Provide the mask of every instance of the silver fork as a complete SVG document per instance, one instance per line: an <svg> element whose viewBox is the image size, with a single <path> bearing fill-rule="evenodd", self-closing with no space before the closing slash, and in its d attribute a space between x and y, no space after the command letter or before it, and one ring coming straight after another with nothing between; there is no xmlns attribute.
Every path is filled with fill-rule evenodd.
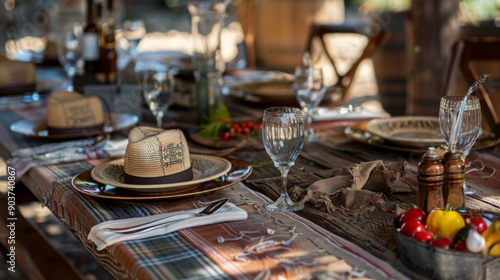
<svg viewBox="0 0 500 280"><path fill-rule="evenodd" d="M163 226L168 223L185 218L196 216L204 216L209 215L214 213L224 206L229 199L222 199L211 204L204 208L200 212L194 213L188 213L162 218L161 218L138 225L122 227L110 227L105 229L118 233L129 233L144 232L152 230Z"/></svg>

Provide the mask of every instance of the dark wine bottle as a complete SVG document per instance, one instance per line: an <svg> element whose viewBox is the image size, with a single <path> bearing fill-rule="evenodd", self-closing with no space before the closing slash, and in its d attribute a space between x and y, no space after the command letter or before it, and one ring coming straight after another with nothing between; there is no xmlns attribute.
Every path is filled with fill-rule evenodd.
<svg viewBox="0 0 500 280"><path fill-rule="evenodd" d="M95 15L96 17L94 0L87 0L87 4L86 20L84 25L83 34L83 55L85 74L94 74L98 71L99 55L99 29L96 20Z"/></svg>
<svg viewBox="0 0 500 280"><path fill-rule="evenodd" d="M100 29L100 50L98 78L101 82L105 83L110 84L116 83L117 73L117 57L115 35L115 27L114 0L107 0L105 5L103 5L102 17Z"/></svg>

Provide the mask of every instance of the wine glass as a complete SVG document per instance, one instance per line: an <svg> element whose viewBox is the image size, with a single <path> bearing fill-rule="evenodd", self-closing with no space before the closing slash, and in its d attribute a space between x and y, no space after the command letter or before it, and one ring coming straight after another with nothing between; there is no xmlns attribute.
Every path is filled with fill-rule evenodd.
<svg viewBox="0 0 500 280"><path fill-rule="evenodd" d="M83 32L81 25L78 24L74 24L62 34L62 36L58 42L57 47L58 55L58 59L64 69L69 81L69 84L67 88L68 91L74 91L73 79L77 71L78 62L82 59L83 44L82 37Z"/></svg>
<svg viewBox="0 0 500 280"><path fill-rule="evenodd" d="M326 90L323 83L323 73L321 68L312 66L296 66L294 74L294 81L293 86L297 100L303 111L306 135L308 137L312 136L315 132L312 128L312 117L314 109L319 105L323 98Z"/></svg>
<svg viewBox="0 0 500 280"><path fill-rule="evenodd" d="M146 30L144 21L140 19L133 19L124 21L122 33L124 38L128 41L128 50L133 59L136 54L138 45L146 33Z"/></svg>
<svg viewBox="0 0 500 280"><path fill-rule="evenodd" d="M456 151L461 153L464 162L481 131L481 109L479 97L470 95L466 102L461 120L458 120L459 111L463 100L463 96L445 96L441 98L439 114L439 120L441 133L445 140L449 151ZM455 143L451 143L450 138L452 129L455 125L459 125L459 133ZM473 193L473 190L464 183L464 193Z"/></svg>
<svg viewBox="0 0 500 280"><path fill-rule="evenodd" d="M143 95L146 103L156 119L158 128L163 127L163 118L173 100L174 92L174 78L172 72L168 70L146 70L143 75Z"/></svg>
<svg viewBox="0 0 500 280"><path fill-rule="evenodd" d="M288 194L287 187L287 176L290 168L294 165L295 161L303 147L304 143L304 127L302 111L298 108L286 107L273 107L265 110L262 123L262 131L263 143L267 153L271 158L274 164L280 170L282 181L282 188L280 196L275 202L266 204L265 207L267 210L280 212L301 210L304 207L303 204L298 204L292 201Z"/></svg>

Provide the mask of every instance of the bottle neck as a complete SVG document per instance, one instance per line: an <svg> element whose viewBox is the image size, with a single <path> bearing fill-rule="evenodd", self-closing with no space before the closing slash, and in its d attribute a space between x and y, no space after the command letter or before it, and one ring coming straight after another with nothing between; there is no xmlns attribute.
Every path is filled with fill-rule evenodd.
<svg viewBox="0 0 500 280"><path fill-rule="evenodd" d="M87 5L86 22L86 26L90 26L91 25L95 26L96 25L95 18L95 9L94 0L87 0Z"/></svg>

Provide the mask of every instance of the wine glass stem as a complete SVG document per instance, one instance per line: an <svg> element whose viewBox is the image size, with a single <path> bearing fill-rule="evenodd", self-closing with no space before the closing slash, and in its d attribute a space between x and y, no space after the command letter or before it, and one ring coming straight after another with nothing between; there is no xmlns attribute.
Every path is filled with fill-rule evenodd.
<svg viewBox="0 0 500 280"><path fill-rule="evenodd" d="M70 69L65 72L67 72L68 82L67 91L71 91L70 92L74 91L74 87L73 80L75 75L76 69Z"/></svg>
<svg viewBox="0 0 500 280"><path fill-rule="evenodd" d="M159 114L156 116L156 119L158 128L162 128L162 122L163 116Z"/></svg>
<svg viewBox="0 0 500 280"><path fill-rule="evenodd" d="M280 169L281 176L282 182L282 195L288 196L287 181L287 177L289 170L290 169Z"/></svg>
<svg viewBox="0 0 500 280"><path fill-rule="evenodd" d="M163 111L159 110L160 111L157 111L154 115L156 119L157 125L158 128L162 128L163 124L163 118L164 114Z"/></svg>
<svg viewBox="0 0 500 280"><path fill-rule="evenodd" d="M310 110L306 110L304 113L304 127L306 134L307 135L311 135L313 134L312 123L312 115Z"/></svg>

